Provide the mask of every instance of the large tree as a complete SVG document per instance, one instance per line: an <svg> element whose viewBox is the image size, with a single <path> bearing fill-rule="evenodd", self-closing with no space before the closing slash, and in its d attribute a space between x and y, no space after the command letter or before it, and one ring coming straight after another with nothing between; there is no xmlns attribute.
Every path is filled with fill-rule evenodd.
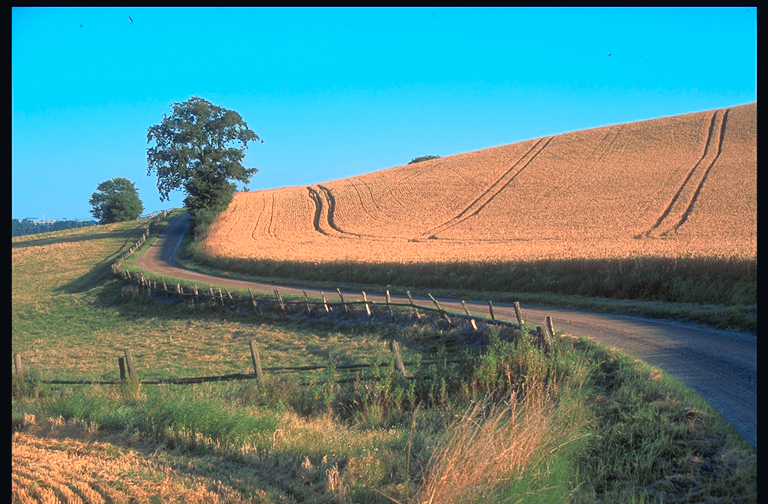
<svg viewBox="0 0 768 504"><path fill-rule="evenodd" d="M97 192L93 193L89 203L93 207L91 213L101 224L126 221L138 218L141 214L144 208L134 184L126 178L117 177L97 185Z"/></svg>
<svg viewBox="0 0 768 504"><path fill-rule="evenodd" d="M247 185L258 169L243 167L242 160L249 141L262 141L258 135L249 129L247 124L237 112L217 106L199 97L193 97L184 102L173 104L172 116L165 116L160 124L149 128L147 137L148 143L154 141L156 145L147 149L148 175L156 171L158 178L157 184L161 201L168 200L169 191L182 188L186 194L184 204L190 214L193 227L204 224L229 204L236 189L235 181Z"/></svg>

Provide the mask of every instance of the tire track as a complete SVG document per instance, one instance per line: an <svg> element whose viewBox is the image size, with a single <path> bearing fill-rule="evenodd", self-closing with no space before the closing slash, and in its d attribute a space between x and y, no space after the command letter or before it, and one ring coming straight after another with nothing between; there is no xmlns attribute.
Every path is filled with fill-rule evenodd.
<svg viewBox="0 0 768 504"><path fill-rule="evenodd" d="M313 226L316 231L324 235L328 236L328 233L323 230L320 226L320 220L323 212L323 208L322 199L317 191L316 191L311 187L309 186L307 187L310 199L314 202L315 206L315 211L313 219Z"/></svg>
<svg viewBox="0 0 768 504"><path fill-rule="evenodd" d="M591 169L600 163L605 156L612 150L613 146L619 137L625 125L621 125L617 127L611 127L596 144L595 147L582 164L578 165L569 173L564 170L559 174L559 178L551 184L549 189L544 192L542 196L549 197L556 191L563 193L568 193L574 185L578 184L583 172Z"/></svg>
<svg viewBox="0 0 768 504"><path fill-rule="evenodd" d="M362 209L364 213L374 220L378 220L378 218L369 211L364 202L363 197L359 189L358 185L352 182L348 183L355 191L357 195ZM370 188L368 188L368 189L370 193Z"/></svg>
<svg viewBox="0 0 768 504"><path fill-rule="evenodd" d="M676 225L670 230L669 230L662 234L666 236L671 231L675 232L685 223L692 212L695 204L711 170L722 152L723 140L724 142L725 129L728 113L731 109L726 109L723 115L720 130L717 152L714 158L707 168L692 197L689 204Z"/></svg>
<svg viewBox="0 0 768 504"><path fill-rule="evenodd" d="M266 197L262 196L261 201L261 209L259 210L258 215L254 224L253 230L251 233L252 238L257 241L259 240L259 235L261 234L263 237L263 233L260 233L260 227L259 227L262 221L263 216L266 209Z"/></svg>
<svg viewBox="0 0 768 504"><path fill-rule="evenodd" d="M666 236L671 232L677 230L687 219L690 213L709 172L720 154L724 135L725 119L730 109L718 110L713 113L710 123L706 142L703 154L690 171L674 196L654 225L644 233L637 238L644 236L654 238ZM715 131L719 131L719 140L714 154L713 142ZM699 180L694 190L694 180ZM702 168L708 160L707 168Z"/></svg>
<svg viewBox="0 0 768 504"><path fill-rule="evenodd" d="M277 240L277 238L274 232L275 218L274 220L275 208L275 199L274 195L271 195L271 205L269 205L269 222L267 226L267 234L268 236Z"/></svg>
<svg viewBox="0 0 768 504"><path fill-rule="evenodd" d="M366 188L367 189L373 204L380 213L384 211L383 210L379 205L374 194L372 187L366 182L362 179L360 179L360 181Z"/></svg>
<svg viewBox="0 0 768 504"><path fill-rule="evenodd" d="M360 237L361 235L344 231L336 223L334 217L336 209L336 202L331 190L322 185L317 185L317 190L307 186L311 198L315 204L315 215L313 225L317 231L325 235L340 238ZM327 230L323 224L327 224Z"/></svg>
<svg viewBox="0 0 768 504"><path fill-rule="evenodd" d="M498 179L492 184L477 198L469 205L457 215L448 221L418 236L416 240L431 236L450 228L477 214L512 182L546 147L554 137L550 136L539 140L522 156ZM527 159L522 166L518 166L526 159Z"/></svg>

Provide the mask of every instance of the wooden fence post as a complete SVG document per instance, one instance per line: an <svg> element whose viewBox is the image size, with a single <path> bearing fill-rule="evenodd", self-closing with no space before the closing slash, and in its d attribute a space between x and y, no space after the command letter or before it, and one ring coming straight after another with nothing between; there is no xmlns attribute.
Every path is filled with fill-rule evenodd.
<svg viewBox="0 0 768 504"><path fill-rule="evenodd" d="M339 287L338 289L337 287L337 291L343 305L346 314L347 313L349 312L349 309L345 302L342 294Z"/></svg>
<svg viewBox="0 0 768 504"><path fill-rule="evenodd" d="M286 314L286 310L285 305L281 296L278 289L274 290L277 301L280 305L282 311L284 315Z"/></svg>
<svg viewBox="0 0 768 504"><path fill-rule="evenodd" d="M125 362L124 357L118 357L118 362L120 377L120 381L123 382L125 381Z"/></svg>
<svg viewBox="0 0 768 504"><path fill-rule="evenodd" d="M420 313L419 313L410 293L410 291L406 291L407 296L409 300L410 304L413 308L413 310L417 318L418 319L422 318Z"/></svg>
<svg viewBox="0 0 768 504"><path fill-rule="evenodd" d="M365 292L366 291L362 291L363 298L365 305L366 310L369 317L370 319L372 316L372 315L368 302L367 296Z"/></svg>
<svg viewBox="0 0 768 504"><path fill-rule="evenodd" d="M254 297L251 289L249 287L249 292L250 298L252 302L253 307L255 310L258 306L258 304Z"/></svg>
<svg viewBox="0 0 768 504"><path fill-rule="evenodd" d="M218 288L218 291L220 303L223 308L224 305L224 300L223 295L221 289L222 288Z"/></svg>
<svg viewBox="0 0 768 504"><path fill-rule="evenodd" d="M546 318L546 323L547 329L549 333L550 338L554 341L555 333L554 327L552 321L551 316L547 315Z"/></svg>
<svg viewBox="0 0 768 504"><path fill-rule="evenodd" d="M20 353L14 353L14 362L16 374L18 378L23 378L23 370L21 358Z"/></svg>
<svg viewBox="0 0 768 504"><path fill-rule="evenodd" d="M551 316L548 315L546 318L546 324L548 335L548 343L551 348L554 349L556 348L555 330L552 321Z"/></svg>
<svg viewBox="0 0 768 504"><path fill-rule="evenodd" d="M394 320L394 313L392 308L390 304L391 302L391 298L389 290L386 290L386 302L388 310L392 319Z"/></svg>
<svg viewBox="0 0 768 504"><path fill-rule="evenodd" d="M125 361L127 368L129 378L132 380L139 381L130 350L128 348L124 348Z"/></svg>
<svg viewBox="0 0 768 504"><path fill-rule="evenodd" d="M461 303L466 315L471 317L471 314L469 313L464 300L462 300ZM474 319L475 318L470 318L470 322L472 326L474 331L477 332L478 330L476 323Z"/></svg>
<svg viewBox="0 0 768 504"><path fill-rule="evenodd" d="M329 307L327 303L327 299L325 294L322 290L321 292L322 298L323 299L323 303L326 313L330 313L330 311Z"/></svg>
<svg viewBox="0 0 768 504"><path fill-rule="evenodd" d="M306 306L309 314L311 315L312 313L310 304L308 298L308 296L305 289L303 292L305 299Z"/></svg>
<svg viewBox="0 0 768 504"><path fill-rule="evenodd" d="M176 289L179 299L183 301L182 290L182 289L179 283L177 283Z"/></svg>
<svg viewBox="0 0 768 504"><path fill-rule="evenodd" d="M433 302L437 308L439 312L448 323L450 325L452 325L452 322L450 318L447 314L440 306L438 302L431 294L432 293L428 293L428 295Z"/></svg>
<svg viewBox="0 0 768 504"><path fill-rule="evenodd" d="M257 385L260 390L262 390L264 386L264 380L260 358L258 349L254 344L253 340L250 340L249 343L254 371L255 376L257 381Z"/></svg>
<svg viewBox="0 0 768 504"><path fill-rule="evenodd" d="M395 367L403 376L407 376L403 361L400 352L399 345L395 340L391 340L390 345L390 349L395 356Z"/></svg>
<svg viewBox="0 0 768 504"><path fill-rule="evenodd" d="M516 316L518 323L521 327L521 329L524 324L524 321L522 315L519 302L514 302L514 307Z"/></svg>
<svg viewBox="0 0 768 504"><path fill-rule="evenodd" d="M198 288L196 284L194 284L194 289L195 303L197 304L199 301L199 293Z"/></svg>
<svg viewBox="0 0 768 504"><path fill-rule="evenodd" d="M163 285L163 289L166 295L167 298L169 295L167 288L167 286L166 282L164 278L162 278Z"/></svg>
<svg viewBox="0 0 768 504"><path fill-rule="evenodd" d="M489 300L488 302L489 306L490 316L492 321L495 322L495 317L494 315L492 302Z"/></svg>

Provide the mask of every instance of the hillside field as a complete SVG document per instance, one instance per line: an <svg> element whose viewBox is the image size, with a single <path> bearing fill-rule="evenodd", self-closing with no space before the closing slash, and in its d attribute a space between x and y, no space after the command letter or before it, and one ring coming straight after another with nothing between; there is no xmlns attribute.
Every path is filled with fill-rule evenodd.
<svg viewBox="0 0 768 504"><path fill-rule="evenodd" d="M478 263L542 260L653 258L755 258L757 197L756 172L756 103L741 106L579 131L488 148L309 186L238 193L227 210L211 226L202 250L215 257L312 263L349 262L361 264Z"/></svg>

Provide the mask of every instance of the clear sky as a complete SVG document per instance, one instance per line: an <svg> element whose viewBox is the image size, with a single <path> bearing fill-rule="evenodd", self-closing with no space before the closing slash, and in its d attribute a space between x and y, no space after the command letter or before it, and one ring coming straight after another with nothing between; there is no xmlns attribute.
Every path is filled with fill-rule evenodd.
<svg viewBox="0 0 768 504"><path fill-rule="evenodd" d="M564 132L756 102L756 8L728 8L189 8L12 8L12 218L91 218L89 200L99 183L118 176L135 182L146 212L182 206L183 191L172 192L170 201L160 202L156 175L147 176L147 130L171 112L171 105L198 96L238 113L265 142L250 144L243 164L260 169L251 181L250 190L317 183L402 165L423 154L445 156Z"/></svg>

